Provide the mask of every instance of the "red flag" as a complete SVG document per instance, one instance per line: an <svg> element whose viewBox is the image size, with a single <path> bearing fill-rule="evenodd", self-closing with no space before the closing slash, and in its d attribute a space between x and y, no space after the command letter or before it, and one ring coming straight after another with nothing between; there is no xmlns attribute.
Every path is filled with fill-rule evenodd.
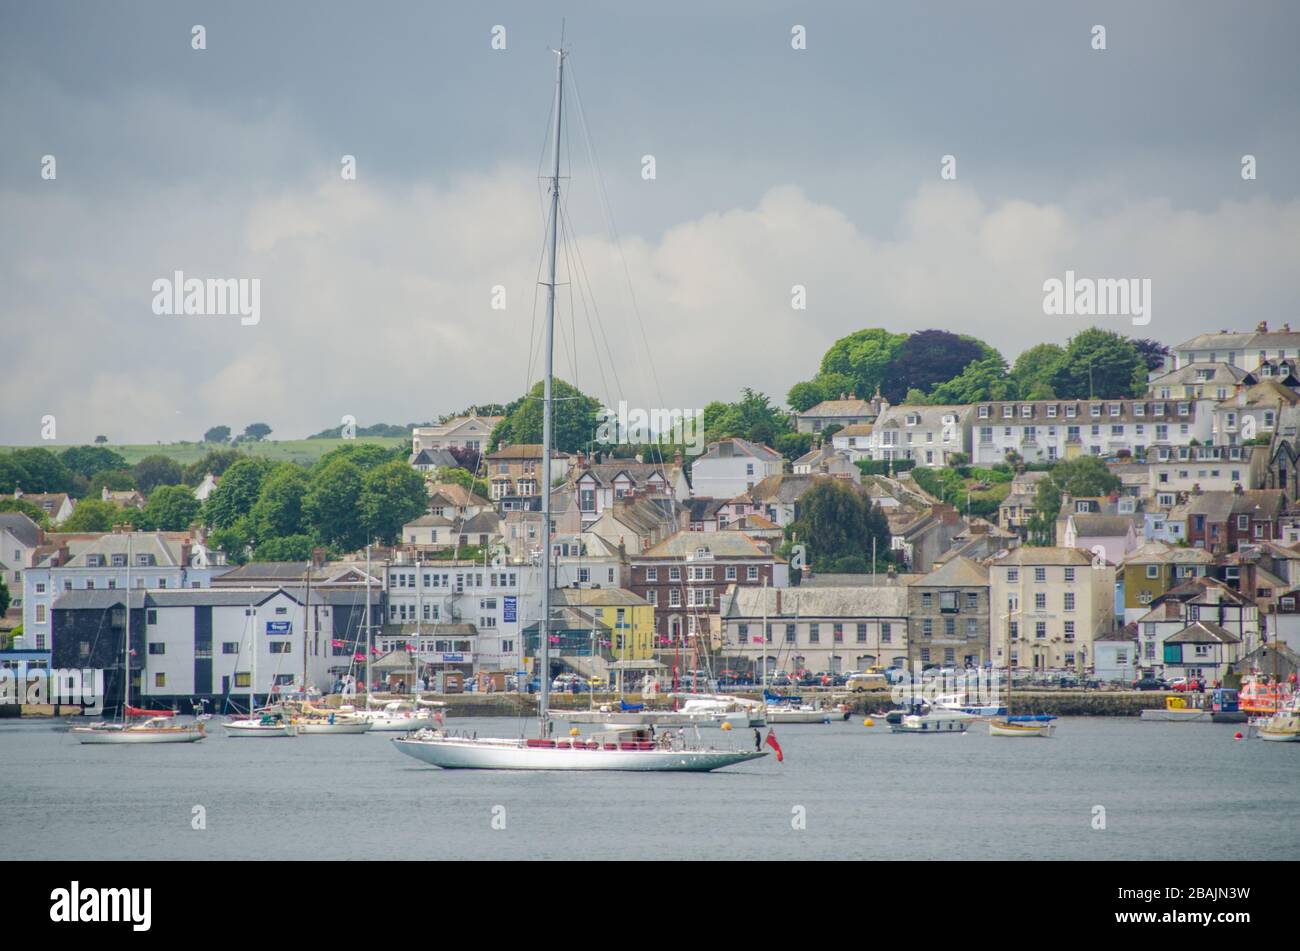
<svg viewBox="0 0 1300 951"><path fill-rule="evenodd" d="M766 737L765 743L770 746L775 750L778 763L783 761L783 753L780 745L775 737L773 728L769 728L769 731Z"/></svg>

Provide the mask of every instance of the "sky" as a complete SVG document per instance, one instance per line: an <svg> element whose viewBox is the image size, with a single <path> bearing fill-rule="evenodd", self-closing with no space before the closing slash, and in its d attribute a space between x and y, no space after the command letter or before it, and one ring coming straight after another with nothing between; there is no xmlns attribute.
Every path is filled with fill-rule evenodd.
<svg viewBox="0 0 1300 951"><path fill-rule="evenodd" d="M942 329L979 336L1007 356L1095 325L1173 344L1203 331L1292 322L1300 329L1295 278L1300 249L1300 66L1294 54L1300 11L1295 3L789 2L521 3L19 3L0 1L0 444L52 444L80 444L104 433L113 443L197 440L209 426L268 422L277 438L301 438L342 421L408 423L518 396L540 376L538 287L545 223L543 168L562 21L567 50L563 197L568 238L561 250L555 372L611 405L693 409L753 387L782 404L791 385L812 377L826 348L857 328ZM1080 276L1151 280L1151 319L1045 315L1043 283L1070 270ZM155 314L155 282L180 272L187 278L259 281L259 317ZM343 156L355 156L356 179L342 177ZM1243 179L1242 156L1255 156L1255 178ZM194 49L193 26L203 25L206 49ZM494 27L504 27L505 49L493 49Z"/></svg>

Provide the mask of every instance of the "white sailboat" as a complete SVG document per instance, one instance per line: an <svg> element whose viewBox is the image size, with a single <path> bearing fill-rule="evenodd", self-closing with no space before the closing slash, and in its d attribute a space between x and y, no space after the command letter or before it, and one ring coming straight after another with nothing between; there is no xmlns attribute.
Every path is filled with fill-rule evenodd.
<svg viewBox="0 0 1300 951"><path fill-rule="evenodd" d="M222 727L228 736L250 738L274 738L294 736L296 731L292 723L281 713L274 711L257 712L256 694L257 624L257 606L250 606L250 678L248 702L249 717L245 719L232 720L222 723Z"/></svg>
<svg viewBox="0 0 1300 951"><path fill-rule="evenodd" d="M551 589L551 505L553 429L553 348L556 294L557 253L562 130L564 65L567 54L562 43L557 55L553 116L553 162L550 180L550 214L547 238L548 272L546 307L542 482L542 608L539 626L540 678L540 739L517 739L453 736L442 730L422 730L392 741L401 753L443 768L555 770L708 771L767 756L766 751L689 747L683 739L641 730L589 739L551 739L549 718Z"/></svg>
<svg viewBox="0 0 1300 951"><path fill-rule="evenodd" d="M101 722L82 727L76 727L71 730L81 744L137 744L188 743L204 739L206 735L202 722L191 724L178 724L168 717L152 716L137 724L127 723L127 714L129 709L131 616L131 583L132 535L128 533L126 573L122 718L120 723Z"/></svg>

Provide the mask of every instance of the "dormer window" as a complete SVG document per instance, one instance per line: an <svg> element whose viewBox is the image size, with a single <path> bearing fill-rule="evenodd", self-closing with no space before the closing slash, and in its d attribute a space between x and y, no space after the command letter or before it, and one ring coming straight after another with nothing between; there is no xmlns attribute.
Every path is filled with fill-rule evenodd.
<svg viewBox="0 0 1300 951"><path fill-rule="evenodd" d="M1048 418L1056 418L1058 414L1058 407L1054 404L1046 407L1046 414Z"/></svg>
<svg viewBox="0 0 1300 951"><path fill-rule="evenodd" d="M1066 417L1072 419L1077 417L1077 407L1073 405L1066 406Z"/></svg>
<svg viewBox="0 0 1300 951"><path fill-rule="evenodd" d="M918 424L920 420L919 414L909 413L906 417L906 425L910 426L914 426Z"/></svg>
<svg viewBox="0 0 1300 951"><path fill-rule="evenodd" d="M978 414L979 418L984 419L989 418L990 414L990 408L987 406L980 406L978 410Z"/></svg>
<svg viewBox="0 0 1300 951"><path fill-rule="evenodd" d="M1028 404L1024 404L1021 408L1021 418L1031 418L1033 414L1033 410L1032 406Z"/></svg>
<svg viewBox="0 0 1300 951"><path fill-rule="evenodd" d="M1014 407L1010 405L1005 405L1003 408L1003 418L1014 418Z"/></svg>
<svg viewBox="0 0 1300 951"><path fill-rule="evenodd" d="M1102 408L1100 404L1092 404L1090 407L1090 416L1094 418L1100 417Z"/></svg>
<svg viewBox="0 0 1300 951"><path fill-rule="evenodd" d="M1122 405L1117 403L1112 403L1109 407L1110 416L1117 417L1121 415L1122 409Z"/></svg>

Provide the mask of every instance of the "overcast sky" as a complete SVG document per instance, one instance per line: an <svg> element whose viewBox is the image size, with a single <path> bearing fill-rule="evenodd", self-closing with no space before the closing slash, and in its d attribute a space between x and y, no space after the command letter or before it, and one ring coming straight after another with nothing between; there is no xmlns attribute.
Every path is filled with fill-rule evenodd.
<svg viewBox="0 0 1300 951"><path fill-rule="evenodd" d="M1042 340L1063 342L1089 320L1043 316L1043 281L1071 269L1085 276L1151 278L1153 321L1143 329L1110 317L1103 326L1174 343L1201 331L1290 321L1300 329L1295 277L1300 256L1300 86L1295 48L1300 12L1295 3L782 3L328 3L3 3L0 12L0 443L39 443L42 416L55 415L59 444L197 439L208 426L266 421L280 438L299 438L353 415L362 424L428 419L479 402L511 400L538 374L530 341L543 223L538 170L545 142L561 16L566 17L571 71L621 243L612 242L574 99L570 99L569 215L600 319L562 293L556 372L602 398L641 406L694 408L754 386L780 402L836 338L862 327L975 333L1008 356ZM179 270L194 278L259 278L261 319L154 315L152 283ZM940 180L942 155L956 156L956 181ZM1257 156L1258 179L1242 180L1242 155ZM342 155L356 156L357 180L341 179ZM791 309L792 285L807 287L807 309ZM191 49L192 25L206 27L206 50ZM1092 49L1093 24L1106 26L1106 51ZM656 179L642 180L642 155L655 156ZM794 25L806 27L807 49L791 49ZM506 309L491 309L493 286L506 287ZM490 48L496 24L506 27L506 50ZM57 178L41 178L44 155L55 156Z"/></svg>

